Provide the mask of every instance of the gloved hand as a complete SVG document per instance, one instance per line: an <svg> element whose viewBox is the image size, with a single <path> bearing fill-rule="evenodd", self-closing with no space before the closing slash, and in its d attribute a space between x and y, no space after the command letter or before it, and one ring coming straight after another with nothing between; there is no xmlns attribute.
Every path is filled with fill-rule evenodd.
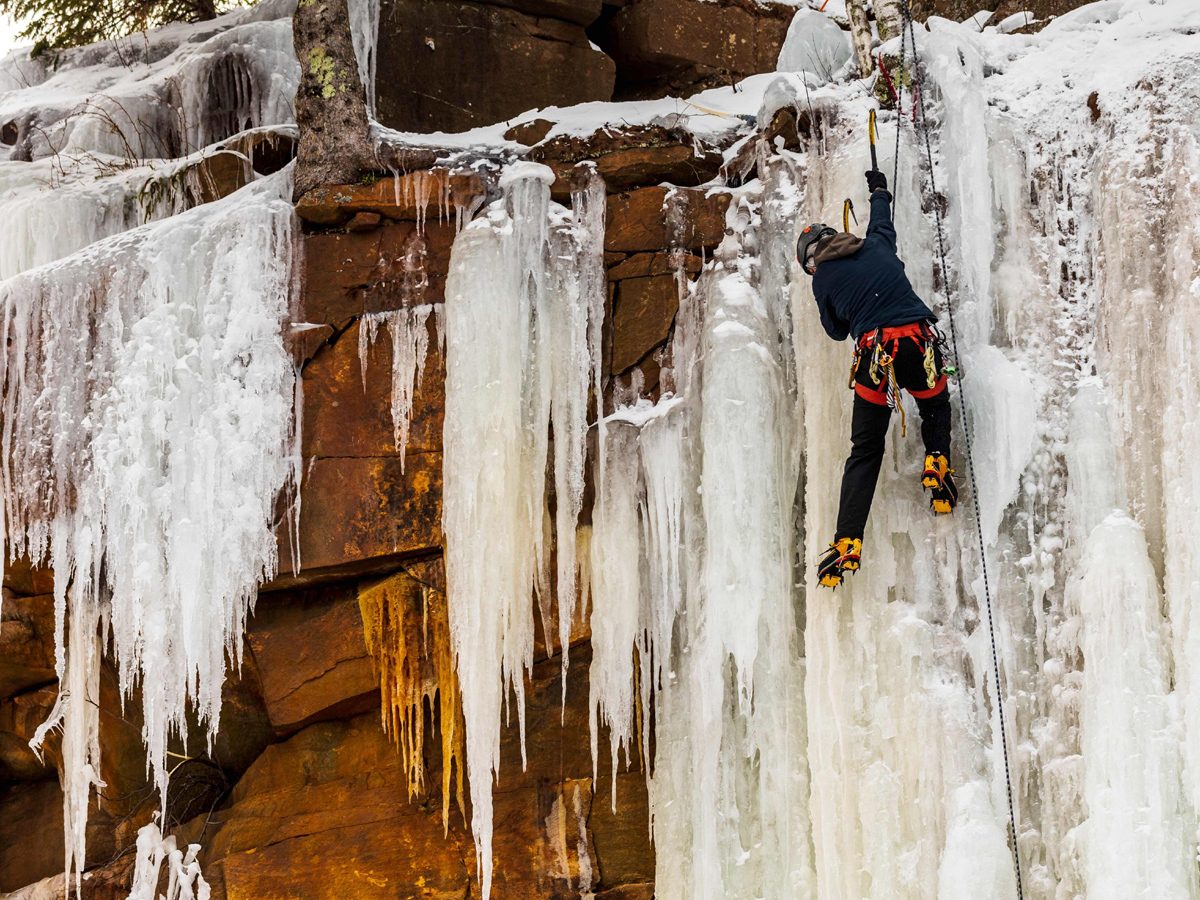
<svg viewBox="0 0 1200 900"><path fill-rule="evenodd" d="M865 173L869 191L872 193L877 190L887 190L887 179L883 172L878 170L870 170Z"/></svg>

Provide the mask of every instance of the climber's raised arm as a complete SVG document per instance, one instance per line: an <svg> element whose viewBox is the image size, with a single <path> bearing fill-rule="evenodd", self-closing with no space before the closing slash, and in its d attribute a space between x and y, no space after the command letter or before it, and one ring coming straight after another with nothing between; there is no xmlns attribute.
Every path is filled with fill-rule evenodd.
<svg viewBox="0 0 1200 900"><path fill-rule="evenodd" d="M868 187L871 192L870 204L871 214L866 234L868 239L878 234L895 252L897 245L896 233L891 213L891 195L887 189L886 175L876 169L866 172Z"/></svg>

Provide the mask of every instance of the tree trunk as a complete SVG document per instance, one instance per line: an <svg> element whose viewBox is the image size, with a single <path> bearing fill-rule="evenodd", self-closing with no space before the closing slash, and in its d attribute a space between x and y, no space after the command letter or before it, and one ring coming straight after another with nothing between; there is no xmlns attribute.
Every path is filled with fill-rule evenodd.
<svg viewBox="0 0 1200 900"><path fill-rule="evenodd" d="M860 77L867 77L872 71L874 67L871 47L872 35L867 15L861 0L846 0L846 8L849 21L853 44L859 68Z"/></svg>
<svg viewBox="0 0 1200 900"><path fill-rule="evenodd" d="M352 183L377 168L369 129L364 89L359 76L349 20L347 0L299 0L293 20L293 36L296 55L301 64L302 74L295 100L295 116L299 131L294 200L319 185Z"/></svg>
<svg viewBox="0 0 1200 900"><path fill-rule="evenodd" d="M903 27L903 16L901 0L875 0L876 21L881 39L887 41L900 35Z"/></svg>

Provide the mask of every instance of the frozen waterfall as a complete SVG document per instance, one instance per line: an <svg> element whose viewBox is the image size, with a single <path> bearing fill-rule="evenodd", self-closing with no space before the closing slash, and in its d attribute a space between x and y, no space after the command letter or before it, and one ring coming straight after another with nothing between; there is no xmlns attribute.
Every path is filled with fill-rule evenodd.
<svg viewBox="0 0 1200 900"><path fill-rule="evenodd" d="M1195 860L1200 804L1200 635L1194 535L1200 524L1200 465L1195 454L1200 255L1195 186L1200 177L1200 104L1194 66L1200 11L1183 0L1122 0L1068 13L1034 36L934 21L918 32L939 199L905 103L895 217L911 280L945 317L949 286L967 401L1001 672L994 673L958 400L956 461L967 500L952 519L931 518L920 487L920 439L894 428L864 546L864 568L835 593L814 588L813 567L832 531L849 428L848 351L821 332L807 279L790 265L795 224L834 218L843 198L862 192L868 101L837 85L812 92L821 132L806 152L761 154L758 180L732 192L726 239L683 303L667 358L675 390L602 415L592 453L596 494L589 543L593 752L605 737L613 762L646 759L657 857L656 894L663 897L922 898L1015 898L1014 849L1029 898L1200 897ZM544 406L568 385L538 376L535 334L523 310L515 321L474 318L454 341L455 302L507 297L507 315L529 308L548 276L529 259L565 215L509 185L508 200L466 229L454 252L448 366L465 376L448 395L446 478L451 617L486 637L487 657L461 658L481 867L490 864L481 801L493 774L503 693L519 690L532 643L527 599L553 540L542 506ZM487 321L494 335L517 329L492 360L465 359L466 339ZM522 548L511 556L482 528L485 498ZM949 269L937 272L933 208L944 201ZM882 121L881 167L891 172L896 115ZM1006 774L1015 798L1017 847L1009 848ZM998 700L1005 702L1010 768L1001 757ZM511 561L503 572L476 570L484 559Z"/></svg>
<svg viewBox="0 0 1200 900"><path fill-rule="evenodd" d="M123 691L140 690L148 759L159 796L166 799L168 738L186 734L188 708L215 734L227 664L240 660L241 637L258 585L277 571L276 501L282 489L299 484L294 408L295 371L283 330L294 297L296 222L290 199L290 173L286 171L217 203L94 244L79 253L0 283L7 354L1 359L4 523L10 556L27 555L54 570L60 694L50 726L63 731L63 787L66 798L67 867L82 868L89 790L100 782L97 690L101 652L110 637Z"/></svg>

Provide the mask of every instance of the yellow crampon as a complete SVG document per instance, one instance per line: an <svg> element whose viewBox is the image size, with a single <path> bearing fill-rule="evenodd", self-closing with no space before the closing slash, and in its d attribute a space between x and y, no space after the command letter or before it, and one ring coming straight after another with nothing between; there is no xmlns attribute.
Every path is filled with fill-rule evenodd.
<svg viewBox="0 0 1200 900"><path fill-rule="evenodd" d="M925 464L922 480L923 487L932 492L930 504L933 511L939 515L951 513L956 505L958 493L953 477L955 471L950 468L949 461L944 454L928 454L925 459Z"/></svg>
<svg viewBox="0 0 1200 900"><path fill-rule="evenodd" d="M861 539L847 538L840 538L830 544L830 549L818 567L819 585L834 588L841 584L845 572L857 571L860 565L862 543Z"/></svg>

